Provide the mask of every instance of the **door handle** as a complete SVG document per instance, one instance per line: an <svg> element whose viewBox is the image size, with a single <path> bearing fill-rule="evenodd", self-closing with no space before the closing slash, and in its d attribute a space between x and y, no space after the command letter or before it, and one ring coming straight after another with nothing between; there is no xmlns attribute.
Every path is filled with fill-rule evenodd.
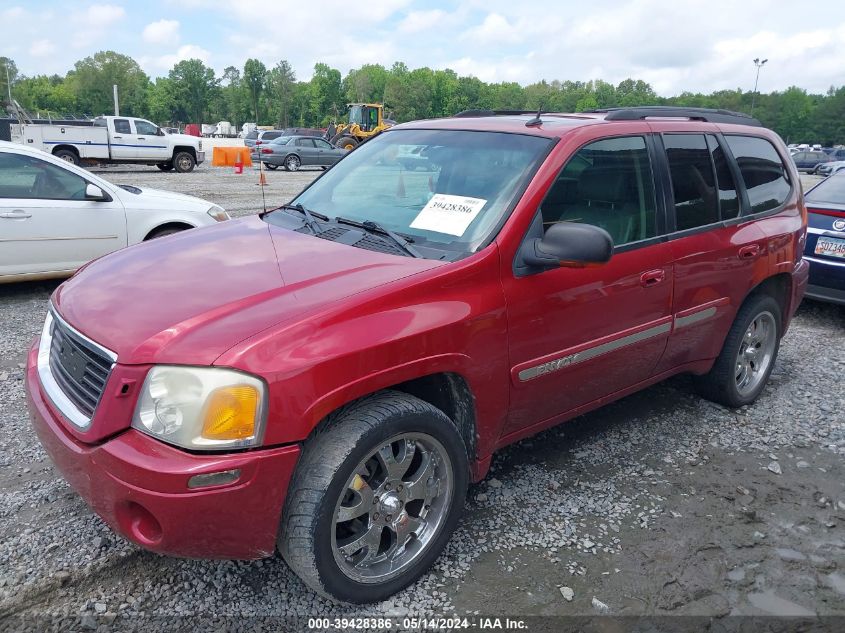
<svg viewBox="0 0 845 633"><path fill-rule="evenodd" d="M739 248L738 258L743 259L754 259L759 255L760 251L760 247L757 243Z"/></svg>
<svg viewBox="0 0 845 633"><path fill-rule="evenodd" d="M30 218L33 216L21 210L16 210L11 212L6 212L0 213L0 218L11 219L25 219Z"/></svg>
<svg viewBox="0 0 845 633"><path fill-rule="evenodd" d="M118 139L122 139L122 136L114 136L111 138Z"/></svg>
<svg viewBox="0 0 845 633"><path fill-rule="evenodd" d="M665 272L662 268L657 270L647 271L640 276L640 282L643 287L648 287L657 285L665 279Z"/></svg>
<svg viewBox="0 0 845 633"><path fill-rule="evenodd" d="M137 137L137 140L146 140L145 137Z"/></svg>

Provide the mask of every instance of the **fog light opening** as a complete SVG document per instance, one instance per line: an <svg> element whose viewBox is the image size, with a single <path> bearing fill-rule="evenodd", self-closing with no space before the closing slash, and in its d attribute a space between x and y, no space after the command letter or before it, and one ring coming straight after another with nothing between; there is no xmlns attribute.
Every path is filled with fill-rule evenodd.
<svg viewBox="0 0 845 633"><path fill-rule="evenodd" d="M231 470L221 471L213 473L207 473L195 475L188 480L188 488L193 489L214 486L218 486L232 483L238 480L241 473L240 469L233 469Z"/></svg>
<svg viewBox="0 0 845 633"><path fill-rule="evenodd" d="M126 529L130 536L138 542L145 545L153 545L161 541L162 535L162 527L155 517L144 507L134 502L128 502L124 508L122 513L126 525Z"/></svg>

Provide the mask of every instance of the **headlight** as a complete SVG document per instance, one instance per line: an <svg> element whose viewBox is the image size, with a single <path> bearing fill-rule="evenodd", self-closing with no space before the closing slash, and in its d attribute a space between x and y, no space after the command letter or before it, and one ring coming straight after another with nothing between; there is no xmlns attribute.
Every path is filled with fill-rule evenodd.
<svg viewBox="0 0 845 633"><path fill-rule="evenodd" d="M258 378L237 371L221 368L206 368L162 365L154 367L147 375L132 421L133 427L165 442L189 449L200 450L219 450L255 446L261 443L266 417L266 388L264 382Z"/></svg>
<svg viewBox="0 0 845 633"><path fill-rule="evenodd" d="M207 210L208 215L214 219L219 222L231 219L227 213L223 208L217 205L213 205Z"/></svg>

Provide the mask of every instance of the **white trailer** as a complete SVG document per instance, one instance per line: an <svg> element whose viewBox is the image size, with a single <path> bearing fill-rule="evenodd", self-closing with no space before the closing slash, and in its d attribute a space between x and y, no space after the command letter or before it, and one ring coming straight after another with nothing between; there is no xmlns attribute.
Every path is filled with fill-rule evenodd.
<svg viewBox="0 0 845 633"><path fill-rule="evenodd" d="M108 116L95 118L92 126L37 124L26 123L11 125L11 141L37 148L76 165L135 163L155 165L163 171L189 172L205 158L201 139L184 134L167 134L160 128L147 120L125 117Z"/></svg>

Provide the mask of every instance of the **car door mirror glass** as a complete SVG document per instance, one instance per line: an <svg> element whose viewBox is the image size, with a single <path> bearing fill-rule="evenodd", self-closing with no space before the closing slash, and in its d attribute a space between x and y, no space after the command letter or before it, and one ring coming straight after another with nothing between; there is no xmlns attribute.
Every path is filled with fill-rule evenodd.
<svg viewBox="0 0 845 633"><path fill-rule="evenodd" d="M571 222L560 222L549 227L543 238L536 238L525 243L522 249L522 257L526 264L537 267L579 266L589 264L603 264L610 260L613 250L613 240L609 233L603 229L593 225Z"/></svg>
<svg viewBox="0 0 845 633"><path fill-rule="evenodd" d="M104 201L108 199L106 195L103 190L99 187L93 184L89 183L86 187L85 192L85 198L88 200L100 201Z"/></svg>

